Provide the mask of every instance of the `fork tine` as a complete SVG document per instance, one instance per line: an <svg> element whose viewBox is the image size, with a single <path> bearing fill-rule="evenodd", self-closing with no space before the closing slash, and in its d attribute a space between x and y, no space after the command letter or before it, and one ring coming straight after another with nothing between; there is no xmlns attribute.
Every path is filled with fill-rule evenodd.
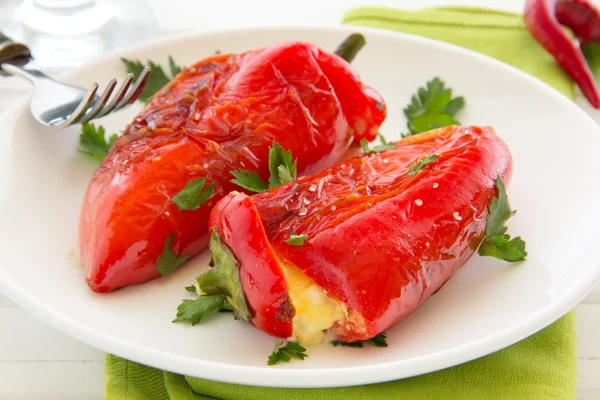
<svg viewBox="0 0 600 400"><path fill-rule="evenodd" d="M116 110L122 109L124 107L131 104L137 100L141 94L148 80L151 69L149 67L145 67L140 74L137 79L133 87L128 95L123 99L121 101L117 107Z"/></svg>
<svg viewBox="0 0 600 400"><path fill-rule="evenodd" d="M89 121L95 118L103 108L107 102L113 91L117 83L117 80L113 78L109 82L106 88L96 104L94 105L92 109L87 112L82 118L78 120L78 123L84 123Z"/></svg>
<svg viewBox="0 0 600 400"><path fill-rule="evenodd" d="M76 109L66 118L60 122L56 123L51 123L53 128L61 129L70 125L74 123L77 119L81 117L89 107L92 102L99 87L96 82L92 87L87 93Z"/></svg>
<svg viewBox="0 0 600 400"><path fill-rule="evenodd" d="M66 118L57 122L52 121L51 126L56 129L61 129L76 123L84 123L96 118L99 118L113 112L121 109L131 104L137 100L141 94L148 80L151 69L145 66L130 90L133 80L133 75L129 73L112 100L109 100L116 86L116 79L111 80L97 102L92 106L99 86L96 82L86 94L75 110Z"/></svg>
<svg viewBox="0 0 600 400"><path fill-rule="evenodd" d="M101 111L95 118L99 118L108 114L112 112L117 106L126 94L133 81L134 77L132 73L129 73L123 82L115 95L105 107Z"/></svg>

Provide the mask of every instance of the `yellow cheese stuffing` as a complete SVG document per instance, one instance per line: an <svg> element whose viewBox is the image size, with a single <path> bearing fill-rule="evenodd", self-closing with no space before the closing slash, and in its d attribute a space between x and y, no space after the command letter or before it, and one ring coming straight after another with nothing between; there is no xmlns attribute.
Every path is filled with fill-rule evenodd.
<svg viewBox="0 0 600 400"><path fill-rule="evenodd" d="M336 322L344 320L347 316L347 310L346 305L329 296L325 290L315 283L298 268L283 261L280 264L289 287L289 294L292 304L295 309L295 315L293 321L293 338L290 340L296 340L305 345L309 345L323 343L327 337L327 330L333 326Z"/></svg>

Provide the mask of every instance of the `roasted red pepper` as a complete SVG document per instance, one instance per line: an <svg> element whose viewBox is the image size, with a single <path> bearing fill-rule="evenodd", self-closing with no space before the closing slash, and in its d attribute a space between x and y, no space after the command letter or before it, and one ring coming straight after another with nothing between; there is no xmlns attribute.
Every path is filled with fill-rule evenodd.
<svg viewBox="0 0 600 400"><path fill-rule="evenodd" d="M512 172L512 159L509 150L490 128L453 126L399 140L396 148L375 154L365 154L345 161L329 169L250 197L241 193L231 193L216 205L211 215L210 224L219 240L229 248L238 262L242 286L254 325L269 334L284 338L294 337L307 345L327 338L350 342L372 338L408 316L447 281L474 253L484 238L489 203L496 194L495 181L497 177L508 183ZM416 162L434 154L440 156L414 173ZM304 244L290 240L293 234L306 235ZM202 285L202 276L197 280Z"/></svg>
<svg viewBox="0 0 600 400"><path fill-rule="evenodd" d="M527 0L524 15L526 25L531 33L546 50L552 54L563 69L572 77L592 106L600 109L600 90L580 48L584 46L589 42L594 42L600 44L600 10L588 0ZM580 46L566 33L561 24L570 28L578 40Z"/></svg>
<svg viewBox="0 0 600 400"><path fill-rule="evenodd" d="M183 71L155 96L126 129L94 174L83 202L79 230L81 257L88 285L96 292L106 292L126 285L144 282L159 276L156 266L170 235L174 234L171 250L180 256L196 254L207 246L208 240L207 222L211 208L218 200L235 188L230 171L241 169L255 171L265 180L268 176L267 158L269 146L275 141L294 154L298 163L298 173L312 173L334 164L354 141L374 139L386 114L384 102L374 90L364 85L349 63L339 56L307 43L287 42L239 54L218 55L202 60ZM215 183L212 197L195 211L181 210L171 200L189 181L206 178L206 186Z"/></svg>

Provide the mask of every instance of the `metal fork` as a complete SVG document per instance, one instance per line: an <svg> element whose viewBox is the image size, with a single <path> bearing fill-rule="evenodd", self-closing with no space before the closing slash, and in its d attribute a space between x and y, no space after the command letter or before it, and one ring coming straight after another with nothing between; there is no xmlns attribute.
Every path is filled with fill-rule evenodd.
<svg viewBox="0 0 600 400"><path fill-rule="evenodd" d="M99 85L95 82L89 90L83 88L58 82L47 76L35 68L28 46L13 41L0 32L0 75L11 75L20 76L27 79L33 83L35 87L30 106L31 113L35 119L44 125L56 129L61 129L73 124L87 122L105 116L110 113L121 110L135 102L140 95L149 77L150 68L144 68L135 82L133 74L128 74L113 97L112 93L117 85L117 79L111 79L101 95L97 95Z"/></svg>

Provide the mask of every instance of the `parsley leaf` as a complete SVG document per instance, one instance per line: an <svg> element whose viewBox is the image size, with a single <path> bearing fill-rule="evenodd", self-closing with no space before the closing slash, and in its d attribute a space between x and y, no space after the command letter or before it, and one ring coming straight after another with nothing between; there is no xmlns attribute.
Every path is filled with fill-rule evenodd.
<svg viewBox="0 0 600 400"><path fill-rule="evenodd" d="M241 282L239 269L240 265L229 248L223 242L220 235L211 227L209 246L212 257L212 263L213 267L208 271L196 278L196 284L205 295L217 295L224 296L234 313L235 319L242 320L249 320L251 315L245 297Z"/></svg>
<svg viewBox="0 0 600 400"><path fill-rule="evenodd" d="M309 355L305 353L306 348L302 347L298 342L294 342L288 341L285 346L281 347L284 342L280 340L277 340L274 349L272 353L268 358L268 365L274 365L283 362L289 362L292 357L302 360Z"/></svg>
<svg viewBox="0 0 600 400"><path fill-rule="evenodd" d="M411 102L403 111L408 119L407 127L412 135L420 133L441 127L458 124L459 123L454 117L457 112L464 107L465 102L463 97L452 98L452 90L445 87L445 83L437 77L426 83L426 87L420 87L415 95L412 96Z"/></svg>
<svg viewBox="0 0 600 400"><path fill-rule="evenodd" d="M488 207L488 213L486 220L485 238L478 251L479 255L484 256L490 256L511 262L521 261L525 259L527 255L525 248L526 244L519 236L511 240L510 235L506 234L507 228L505 225L507 220L517 213L511 209L508 199L505 186L499 175L495 183L498 190L497 196L492 198Z"/></svg>
<svg viewBox="0 0 600 400"><path fill-rule="evenodd" d="M254 192L260 193L268 189L268 185L264 182L256 172L253 171L238 170L230 172L237 179L232 179L231 182L248 190Z"/></svg>
<svg viewBox="0 0 600 400"><path fill-rule="evenodd" d="M294 181L297 177L297 160L293 161L291 151L286 151L274 140L269 152L269 169L270 173L269 184L265 183L256 172L247 170L241 170L231 171L231 173L236 179L231 180L231 182L248 190L259 193L274 187Z"/></svg>
<svg viewBox="0 0 600 400"><path fill-rule="evenodd" d="M83 123L81 127L81 132L79 138L79 151L89 155L98 160L101 160L105 157L113 143L117 138L118 134L113 134L107 141L105 137L105 129L99 124L97 128L93 123Z"/></svg>
<svg viewBox="0 0 600 400"><path fill-rule="evenodd" d="M335 347L339 346L348 347L359 348L363 348L365 342L373 346L378 347L388 347L386 339L386 334L387 333L383 332L366 341L354 342L346 342L335 340L330 343Z"/></svg>
<svg viewBox="0 0 600 400"><path fill-rule="evenodd" d="M174 237L174 233L172 233L166 240L164 245L163 252L158 261L156 267L158 271L162 276L166 276L172 274L175 270L186 262L192 255L190 254L179 257L177 255L171 248Z"/></svg>
<svg viewBox="0 0 600 400"><path fill-rule="evenodd" d="M368 340L368 342L372 345L376 347L388 347L388 346L386 338L386 334L387 333L383 332Z"/></svg>
<svg viewBox="0 0 600 400"><path fill-rule="evenodd" d="M178 306L176 319L171 322L189 322L193 325L200 323L206 316L216 310L220 312L229 312L233 311L225 296L219 295L210 296L202 294L196 300L183 300L181 304ZM185 286L185 290L190 293L198 294L198 290L196 285Z"/></svg>
<svg viewBox="0 0 600 400"><path fill-rule="evenodd" d="M434 154L429 156L422 160L414 161L416 162L412 163L407 173L408 176L412 176L418 173L425 165L433 163L433 162L439 158L439 155Z"/></svg>
<svg viewBox="0 0 600 400"><path fill-rule="evenodd" d="M510 235L504 234L495 237L491 240L484 241L479 249L479 254L482 256L490 256L510 262L515 262L524 260L527 253L525 249L526 244L520 237L516 237L510 240Z"/></svg>
<svg viewBox="0 0 600 400"><path fill-rule="evenodd" d="M150 75L146 84L139 98L139 100L145 103L149 102L153 95L169 83L171 79L186 67L177 66L171 56L169 56L169 67L171 75L169 77L161 66L149 60L148 65L151 69ZM140 60L131 60L124 58L120 58L128 73L133 73L135 80L139 76L145 66Z"/></svg>
<svg viewBox="0 0 600 400"><path fill-rule="evenodd" d="M191 293L195 294L197 293L197 289L195 285L189 285L191 286L187 286L186 285L185 290Z"/></svg>
<svg viewBox="0 0 600 400"><path fill-rule="evenodd" d="M203 190L205 183L205 178L201 178L195 181L188 181L184 188L171 199L178 206L179 210L196 210L209 199L213 192L215 182L211 183L205 190Z"/></svg>
<svg viewBox="0 0 600 400"><path fill-rule="evenodd" d="M486 218L486 223L485 236L488 241L499 235L504 234L507 230L505 224L507 220L516 214L516 210L512 212L504 184L499 175L496 179L495 184L498 190L498 194L497 197L493 197L488 207L489 212Z"/></svg>
<svg viewBox="0 0 600 400"><path fill-rule="evenodd" d="M291 151L285 151L281 145L274 141L273 142L269 154L269 164L270 176L269 180L270 188L276 187L296 180L297 174L297 161L292 161L292 156Z"/></svg>
<svg viewBox="0 0 600 400"><path fill-rule="evenodd" d="M340 346L345 347L362 348L365 346L364 345L362 341L358 342L345 342L337 340L333 340L335 341L329 342L335 347Z"/></svg>
<svg viewBox="0 0 600 400"><path fill-rule="evenodd" d="M288 244L295 246L303 246L308 237L308 235L304 234L299 235L295 232L290 233L290 238L285 241Z"/></svg>
<svg viewBox="0 0 600 400"><path fill-rule="evenodd" d="M176 65L172 57L170 56L169 55L168 61L170 70L172 77L174 77L180 73L186 67Z"/></svg>
<svg viewBox="0 0 600 400"><path fill-rule="evenodd" d="M365 139L361 139L360 144L365 154L366 153L376 153L381 152L385 150L391 149L396 147L396 144L392 142L387 142L383 135L380 134L379 137L382 144L374 146L372 149L369 149L367 140Z"/></svg>
<svg viewBox="0 0 600 400"><path fill-rule="evenodd" d="M224 307L227 302L224 296L215 295L213 296L200 296L194 300L185 299L178 307L176 317L177 318L171 322L189 322L193 326L201 322L207 315Z"/></svg>
<svg viewBox="0 0 600 400"><path fill-rule="evenodd" d="M371 151L368 146L368 141L365 139L361 139L360 142L360 144L364 153L370 153Z"/></svg>

